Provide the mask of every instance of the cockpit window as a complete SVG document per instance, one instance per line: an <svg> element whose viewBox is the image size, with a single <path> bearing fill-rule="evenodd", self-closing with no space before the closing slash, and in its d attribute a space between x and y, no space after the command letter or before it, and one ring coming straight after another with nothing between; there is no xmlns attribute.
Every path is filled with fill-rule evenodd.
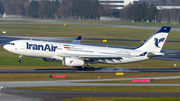
<svg viewBox="0 0 180 101"><path fill-rule="evenodd" d="M16 45L13 43L8 43L11 45Z"/></svg>

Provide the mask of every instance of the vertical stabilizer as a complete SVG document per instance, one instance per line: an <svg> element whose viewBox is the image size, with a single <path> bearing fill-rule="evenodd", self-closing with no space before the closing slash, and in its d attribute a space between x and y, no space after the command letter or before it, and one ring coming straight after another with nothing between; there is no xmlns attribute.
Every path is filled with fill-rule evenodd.
<svg viewBox="0 0 180 101"><path fill-rule="evenodd" d="M77 39L72 41L71 44L80 44L81 42L81 37L80 35Z"/></svg>
<svg viewBox="0 0 180 101"><path fill-rule="evenodd" d="M146 51L151 52L160 52L165 42L171 28L172 27L168 27L164 26L153 35L143 44L135 49L136 50Z"/></svg>

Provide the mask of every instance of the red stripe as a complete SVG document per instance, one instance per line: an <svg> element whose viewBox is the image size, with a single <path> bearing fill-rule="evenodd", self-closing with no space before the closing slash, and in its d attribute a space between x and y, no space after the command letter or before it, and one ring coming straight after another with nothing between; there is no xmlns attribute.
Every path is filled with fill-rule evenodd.
<svg viewBox="0 0 180 101"><path fill-rule="evenodd" d="M69 47L65 47L63 48L70 49L70 47Z"/></svg>

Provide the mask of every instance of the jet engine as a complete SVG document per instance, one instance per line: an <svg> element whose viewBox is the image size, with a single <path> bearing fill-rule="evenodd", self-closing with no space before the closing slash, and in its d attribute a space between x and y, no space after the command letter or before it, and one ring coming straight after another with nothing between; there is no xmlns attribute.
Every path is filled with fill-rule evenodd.
<svg viewBox="0 0 180 101"><path fill-rule="evenodd" d="M85 63L83 60L75 58L69 57L64 57L62 62L64 66L83 66Z"/></svg>

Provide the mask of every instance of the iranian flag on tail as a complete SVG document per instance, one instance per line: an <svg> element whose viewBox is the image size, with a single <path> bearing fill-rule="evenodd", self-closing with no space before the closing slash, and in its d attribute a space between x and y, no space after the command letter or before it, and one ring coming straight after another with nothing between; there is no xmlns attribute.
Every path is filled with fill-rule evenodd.
<svg viewBox="0 0 180 101"><path fill-rule="evenodd" d="M70 49L70 45L64 45L65 50L66 49Z"/></svg>

